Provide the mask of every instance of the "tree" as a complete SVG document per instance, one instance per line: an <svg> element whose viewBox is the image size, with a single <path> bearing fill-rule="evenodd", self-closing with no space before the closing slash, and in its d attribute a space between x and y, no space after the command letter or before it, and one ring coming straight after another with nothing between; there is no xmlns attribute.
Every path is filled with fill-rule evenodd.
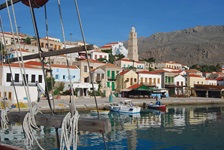
<svg viewBox="0 0 224 150"><path fill-rule="evenodd" d="M51 91L55 83L55 79L52 77L47 77L46 80L47 87L49 91Z"/></svg>
<svg viewBox="0 0 224 150"><path fill-rule="evenodd" d="M30 37L25 37L27 38L23 41L27 44L31 44L31 38Z"/></svg>
<svg viewBox="0 0 224 150"><path fill-rule="evenodd" d="M108 61L104 58L100 58L98 59L97 60L104 63Z"/></svg>
<svg viewBox="0 0 224 150"><path fill-rule="evenodd" d="M118 60L119 60L125 57L123 54L117 54L119 55L115 55L117 61Z"/></svg>
<svg viewBox="0 0 224 150"><path fill-rule="evenodd" d="M144 59L146 62L151 63L155 62L157 60L153 57L151 57L147 59Z"/></svg>

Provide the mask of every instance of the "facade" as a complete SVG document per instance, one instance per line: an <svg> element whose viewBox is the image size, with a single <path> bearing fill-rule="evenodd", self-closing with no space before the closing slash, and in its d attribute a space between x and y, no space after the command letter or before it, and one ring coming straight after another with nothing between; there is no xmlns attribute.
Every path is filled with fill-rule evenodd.
<svg viewBox="0 0 224 150"><path fill-rule="evenodd" d="M138 76L136 72L132 70L126 70L121 72L117 75L116 79L117 89L116 87L116 92L121 92L122 90L127 88L134 84L137 84L138 82Z"/></svg>
<svg viewBox="0 0 224 150"><path fill-rule="evenodd" d="M123 54L125 57L128 57L128 51L123 45L123 43L119 42L117 42L117 44L112 45L112 54L115 55Z"/></svg>
<svg viewBox="0 0 224 150"><path fill-rule="evenodd" d="M131 60L124 58L121 59L116 61L113 63L121 68L125 69L128 68L133 67L137 69L145 69L145 63Z"/></svg>
<svg viewBox="0 0 224 150"><path fill-rule="evenodd" d="M97 60L89 59L90 67L90 71L89 69L87 61L87 59L83 59L85 60L80 60L74 64L76 64L76 65L80 70L80 81L81 83L90 82L89 73L92 69L96 69L97 67L105 65L105 63L103 63Z"/></svg>
<svg viewBox="0 0 224 150"><path fill-rule="evenodd" d="M114 92L117 86L116 83L116 79L117 73L118 75L121 70L121 68L113 64L111 64L109 63L99 67L93 71L93 77L95 82L101 84L101 89L102 87L101 91L102 90L106 96L110 96L107 94L111 94L109 93Z"/></svg>
<svg viewBox="0 0 224 150"><path fill-rule="evenodd" d="M171 69L180 70L182 69L182 64L177 63L173 61L168 61L170 62L165 62L157 63L155 67L158 69L167 68Z"/></svg>
<svg viewBox="0 0 224 150"><path fill-rule="evenodd" d="M0 79L0 97L7 97L12 103L16 103L16 96L15 94L17 93L18 99L21 102L27 102L27 96L29 96L29 95L26 95L24 87L25 82L24 78L26 75L28 88L29 89L30 96L31 102L32 101L37 101L37 94L38 96L37 87L37 82L43 88L45 87L45 83L44 81L43 74L42 70L37 67L34 67L30 65L24 64L25 70L25 76L21 74L20 68L18 63L12 63L11 66L12 74L8 65L1 65L0 70L1 70L0 77L1 81ZM16 89L16 93L13 87L12 80L13 77L14 84Z"/></svg>
<svg viewBox="0 0 224 150"><path fill-rule="evenodd" d="M174 88L176 89L174 89L175 93L175 95L182 95L186 94L185 89L186 81L185 77L179 74L180 75L176 75L174 78L174 86L175 84Z"/></svg>
<svg viewBox="0 0 224 150"><path fill-rule="evenodd" d="M40 46L43 51L55 50L59 50L63 48L63 43L60 42L60 39L55 38L51 37L44 37L46 38L41 38L40 41ZM32 42L31 40L31 45L36 46L37 46L37 42L38 41L34 40Z"/></svg>
<svg viewBox="0 0 224 150"><path fill-rule="evenodd" d="M220 77L216 78L217 84L219 86L224 86L224 76L222 77Z"/></svg>
<svg viewBox="0 0 224 150"><path fill-rule="evenodd" d="M2 33L1 31L0 36L1 40L3 44L4 45L8 46L9 45L13 45L19 42L22 43L23 43L26 37L25 35L21 34L20 33L18 38L17 34L14 34L10 32L4 32L4 35ZM4 37L4 38L3 40L3 35Z"/></svg>
<svg viewBox="0 0 224 150"><path fill-rule="evenodd" d="M96 60L102 58L103 58L108 61L109 59L109 54L105 52L103 52L99 50L95 50L90 52L91 58L92 59Z"/></svg>
<svg viewBox="0 0 224 150"><path fill-rule="evenodd" d="M131 31L129 34L128 47L128 57L130 60L139 61L138 49L137 40L137 31L136 33L134 26L133 28L132 26Z"/></svg>
<svg viewBox="0 0 224 150"><path fill-rule="evenodd" d="M206 83L204 84L209 85L213 85L217 86L217 80L213 79L206 78Z"/></svg>
<svg viewBox="0 0 224 150"><path fill-rule="evenodd" d="M75 66L69 66L70 78L69 76L68 69L66 65L57 65L53 64L51 65L52 73L53 78L54 76L55 82L60 82L69 83L71 78L72 83L73 82L80 82L80 69Z"/></svg>
<svg viewBox="0 0 224 150"><path fill-rule="evenodd" d="M206 82L205 77L200 76L200 75L191 74L187 76L186 81L188 87L193 88L195 84L205 84Z"/></svg>
<svg viewBox="0 0 224 150"><path fill-rule="evenodd" d="M148 86L155 87L161 89L162 85L161 80L162 77L161 74L157 74L151 73L148 71L139 71L138 73L137 71L138 77L138 84L143 84Z"/></svg>

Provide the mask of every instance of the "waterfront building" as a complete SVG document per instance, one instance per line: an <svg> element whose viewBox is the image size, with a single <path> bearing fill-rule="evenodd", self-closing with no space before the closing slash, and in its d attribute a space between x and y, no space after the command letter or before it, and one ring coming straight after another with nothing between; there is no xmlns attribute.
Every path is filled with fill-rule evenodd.
<svg viewBox="0 0 224 150"><path fill-rule="evenodd" d="M206 78L205 82L206 80L205 84L208 85L217 85L217 80L215 79Z"/></svg>
<svg viewBox="0 0 224 150"><path fill-rule="evenodd" d="M186 81L185 77L179 74L175 76L174 77L174 87L175 95L183 95L187 93L185 91Z"/></svg>
<svg viewBox="0 0 224 150"><path fill-rule="evenodd" d="M117 87L116 88L116 92L122 92L122 90L127 88L128 87L129 87L134 84L137 84L138 82L138 76L136 72L132 70L123 70L123 71L119 73L116 77L116 83Z"/></svg>
<svg viewBox="0 0 224 150"><path fill-rule="evenodd" d="M35 67L31 65L25 64L24 65L26 75L23 73L22 75L20 69L20 65L17 63L12 63L11 66L12 74L10 71L9 65L5 64L0 66L0 97L2 98L7 97L8 100L13 103L16 103L16 95L17 92L18 100L21 102L27 103L27 96L25 92L24 85L25 84L27 84L29 89L30 95L31 101L37 101L37 93L38 95L37 88L37 82L41 87L45 87L45 83L44 81L42 69L41 70L39 65L39 67ZM14 84L16 89L16 93L13 87L13 83ZM23 82L25 81L25 76L27 80L27 82ZM12 78L13 76L13 80L12 82Z"/></svg>
<svg viewBox="0 0 224 150"><path fill-rule="evenodd" d="M143 84L147 86L154 87L161 89L162 87L161 78L162 78L161 74L158 74L147 71L139 71L137 72L138 76L138 84Z"/></svg>
<svg viewBox="0 0 224 150"><path fill-rule="evenodd" d="M130 60L139 61L138 47L137 40L137 33L134 27L132 27L130 33L129 32L128 47L128 57Z"/></svg>
<svg viewBox="0 0 224 150"><path fill-rule="evenodd" d="M186 78L186 82L188 87L193 88L195 84L203 84L201 85L206 84L206 80L205 77L199 76L201 75L193 74L189 74Z"/></svg>
<svg viewBox="0 0 224 150"><path fill-rule="evenodd" d="M93 81L96 83L100 84L101 89L104 93L105 96L108 96L112 93L110 92L114 92L117 86L116 83L116 79L117 73L118 75L121 70L121 68L113 64L107 63L106 65L100 66L93 70Z"/></svg>
<svg viewBox="0 0 224 150"><path fill-rule="evenodd" d="M215 79L217 81L217 85L220 86L224 86L224 75L223 77L219 77Z"/></svg>

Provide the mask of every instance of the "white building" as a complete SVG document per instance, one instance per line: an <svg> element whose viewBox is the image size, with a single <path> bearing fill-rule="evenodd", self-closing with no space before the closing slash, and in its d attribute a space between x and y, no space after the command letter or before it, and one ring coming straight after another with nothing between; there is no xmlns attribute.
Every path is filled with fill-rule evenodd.
<svg viewBox="0 0 224 150"><path fill-rule="evenodd" d="M117 44L112 45L112 53L113 55L117 55L122 54L126 57L128 56L128 51L123 45L123 43L119 42L117 42Z"/></svg>
<svg viewBox="0 0 224 150"><path fill-rule="evenodd" d="M186 81L185 77L179 74L180 75L176 75L174 78L175 92L176 95L180 95L185 94L185 87L184 86L186 85Z"/></svg>
<svg viewBox="0 0 224 150"><path fill-rule="evenodd" d="M138 83L141 84L152 86L156 87L160 89L162 88L162 82L161 84L162 78L161 74L157 74L151 73L148 71L139 71L138 73L137 71L138 77Z"/></svg>
<svg viewBox="0 0 224 150"><path fill-rule="evenodd" d="M13 103L16 103L16 94L17 92L18 100L21 102L27 102L27 97L29 96L25 93L24 84L25 83L24 76L25 78L24 73L21 76L20 68L18 63L12 63L11 66L12 73L11 74L9 66L4 64L3 67L1 63L0 70L0 93L0 97L2 98L7 97L8 100ZM29 89L30 96L31 101L37 101L37 97L38 95L36 83L40 83L38 84L43 88L45 87L45 83L43 77L43 73L41 69L28 65L25 64L25 72ZM13 78L14 83L16 90L16 92L14 91L12 79Z"/></svg>

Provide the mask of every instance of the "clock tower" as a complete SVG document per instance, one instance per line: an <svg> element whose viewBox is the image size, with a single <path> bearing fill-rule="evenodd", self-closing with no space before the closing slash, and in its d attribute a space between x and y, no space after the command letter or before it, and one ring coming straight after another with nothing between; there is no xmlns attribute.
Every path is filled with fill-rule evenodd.
<svg viewBox="0 0 224 150"><path fill-rule="evenodd" d="M137 34L134 27L132 27L130 33L129 33L128 48L128 58L131 60L138 61L139 58L138 53L137 37Z"/></svg>

